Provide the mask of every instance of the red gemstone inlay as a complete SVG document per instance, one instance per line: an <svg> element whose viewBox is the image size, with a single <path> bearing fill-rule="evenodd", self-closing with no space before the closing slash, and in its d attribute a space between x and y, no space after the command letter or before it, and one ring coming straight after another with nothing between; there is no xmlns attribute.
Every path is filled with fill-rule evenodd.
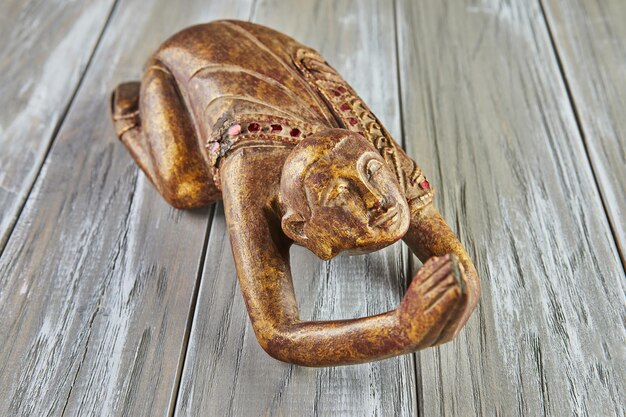
<svg viewBox="0 0 626 417"><path fill-rule="evenodd" d="M429 182L426 180L423 181L419 183L419 184L422 189L428 190L430 187Z"/></svg>
<svg viewBox="0 0 626 417"><path fill-rule="evenodd" d="M346 111L350 110L350 107L348 103L343 103L340 107L340 108L342 111Z"/></svg>
<svg viewBox="0 0 626 417"><path fill-rule="evenodd" d="M294 128L289 131L291 132L289 132L292 137L296 137L300 136L301 132L299 129L295 128Z"/></svg>
<svg viewBox="0 0 626 417"><path fill-rule="evenodd" d="M334 90L333 92L335 96L340 96L342 93L338 90Z"/></svg>
<svg viewBox="0 0 626 417"><path fill-rule="evenodd" d="M282 126L279 124L272 124L271 127L271 132L278 132L282 131Z"/></svg>
<svg viewBox="0 0 626 417"><path fill-rule="evenodd" d="M260 125L257 123L250 123L248 126L248 131L251 132L256 132L260 130Z"/></svg>
<svg viewBox="0 0 626 417"><path fill-rule="evenodd" d="M357 123L357 119L352 117L350 118L349 119L349 123L352 125L356 125Z"/></svg>
<svg viewBox="0 0 626 417"><path fill-rule="evenodd" d="M341 93L345 93L347 90L343 87L341 86L336 89Z"/></svg>

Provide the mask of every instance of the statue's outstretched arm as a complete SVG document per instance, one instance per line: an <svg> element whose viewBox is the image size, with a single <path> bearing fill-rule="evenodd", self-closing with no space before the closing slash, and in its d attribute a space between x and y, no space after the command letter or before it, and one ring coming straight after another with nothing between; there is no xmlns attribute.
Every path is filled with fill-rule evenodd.
<svg viewBox="0 0 626 417"><path fill-rule="evenodd" d="M455 323L465 304L458 262L449 255L432 259L420 269L398 309L379 315L349 320L327 321L321 322L300 320L288 264L285 258L263 259L263 263L237 259L244 251L239 248L234 251L237 262L240 285L258 341L268 354L282 361L308 366L328 366L361 363L385 358L421 349L436 344L451 321ZM268 256L266 245L263 257Z"/></svg>
<svg viewBox="0 0 626 417"><path fill-rule="evenodd" d="M467 297L462 276L462 267L455 256L446 255L430 259L418 272L398 308L383 314L358 319L320 322L300 320L289 265L289 245L271 231L278 226L276 221L266 217L261 209L255 213L255 209L239 207L236 201L230 201L226 192L225 207L237 272L244 299L259 343L271 356L282 361L308 366L328 366L360 363L389 357L418 350L438 343L442 334L456 333L459 317L466 311Z"/></svg>

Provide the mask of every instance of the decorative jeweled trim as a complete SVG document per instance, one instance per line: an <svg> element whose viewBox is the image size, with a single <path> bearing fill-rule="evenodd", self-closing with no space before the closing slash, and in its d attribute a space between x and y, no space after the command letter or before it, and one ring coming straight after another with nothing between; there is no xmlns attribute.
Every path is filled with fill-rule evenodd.
<svg viewBox="0 0 626 417"><path fill-rule="evenodd" d="M255 142L272 142L295 146L299 141L320 130L319 126L272 115L256 114L245 114L239 117L222 119L218 122L220 127L214 129L214 133L205 146L209 153L211 165L218 167L221 159L229 152L238 147Z"/></svg>

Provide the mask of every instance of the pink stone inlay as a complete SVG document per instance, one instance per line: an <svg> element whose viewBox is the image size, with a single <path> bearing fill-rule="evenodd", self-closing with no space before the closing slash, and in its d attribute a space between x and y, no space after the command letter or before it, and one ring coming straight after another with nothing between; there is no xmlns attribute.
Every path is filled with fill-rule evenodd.
<svg viewBox="0 0 626 417"><path fill-rule="evenodd" d="M237 124L230 126L228 130L228 135L231 136L236 136L240 134L241 132L241 125Z"/></svg>

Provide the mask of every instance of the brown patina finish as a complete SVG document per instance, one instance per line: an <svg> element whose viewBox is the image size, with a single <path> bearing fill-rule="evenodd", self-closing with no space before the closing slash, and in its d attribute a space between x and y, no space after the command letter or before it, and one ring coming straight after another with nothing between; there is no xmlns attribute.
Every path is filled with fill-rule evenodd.
<svg viewBox="0 0 626 417"><path fill-rule="evenodd" d="M218 21L185 29L166 41L148 62L142 81L118 85L112 96L112 112L117 134L159 192L175 208L194 208L223 200L239 282L258 341L271 356L283 361L310 366L353 364L390 357L447 342L457 335L475 307L479 296L479 276L461 244L432 204L433 190L418 166L406 155L354 91L317 52L276 31L247 22ZM340 253L365 253L382 248L402 238L424 263L397 308L384 314L355 319L323 322L301 321L290 274L289 250L293 242L308 248L322 259L330 259Z"/></svg>

